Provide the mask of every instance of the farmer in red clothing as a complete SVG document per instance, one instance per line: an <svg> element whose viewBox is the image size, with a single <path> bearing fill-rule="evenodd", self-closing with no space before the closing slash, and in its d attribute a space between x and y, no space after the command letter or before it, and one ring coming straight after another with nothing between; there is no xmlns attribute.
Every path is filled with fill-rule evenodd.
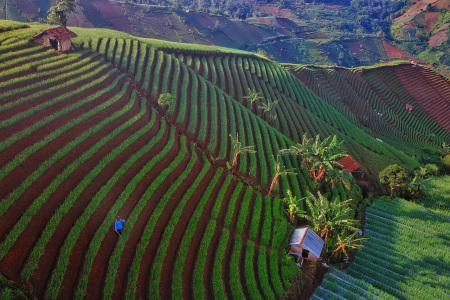
<svg viewBox="0 0 450 300"><path fill-rule="evenodd" d="M125 220L118 217L115 221L114 226L115 231L121 236L123 228L123 224L125 223Z"/></svg>

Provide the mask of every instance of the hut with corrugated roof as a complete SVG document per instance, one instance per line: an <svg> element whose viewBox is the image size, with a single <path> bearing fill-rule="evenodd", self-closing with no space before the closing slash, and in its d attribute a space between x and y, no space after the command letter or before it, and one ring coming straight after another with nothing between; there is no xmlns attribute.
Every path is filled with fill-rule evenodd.
<svg viewBox="0 0 450 300"><path fill-rule="evenodd" d="M321 253L324 246L324 240L318 236L315 232L308 227L295 229L291 237L289 245L291 246L289 254L302 259L306 259L314 262L320 259Z"/></svg>
<svg viewBox="0 0 450 300"><path fill-rule="evenodd" d="M60 27L51 28L43 31L35 35L34 39L46 46L50 47L63 52L71 50L72 46L71 39L77 37L77 34L69 30L64 26L58 26Z"/></svg>

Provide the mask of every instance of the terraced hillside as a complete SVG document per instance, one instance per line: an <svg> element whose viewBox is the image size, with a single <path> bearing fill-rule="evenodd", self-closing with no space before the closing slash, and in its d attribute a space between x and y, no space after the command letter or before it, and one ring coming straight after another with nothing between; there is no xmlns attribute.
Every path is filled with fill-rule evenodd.
<svg viewBox="0 0 450 300"><path fill-rule="evenodd" d="M290 285L289 280L297 271L296 265L284 263L286 241L291 230L283 211L280 198L290 189L297 196L304 196L313 185L306 171L294 157L283 156L283 166L300 170L295 176L282 177L275 197L265 197L275 171L275 161L279 150L292 146L303 134L327 136L335 134L345 141L350 153L374 174L388 164L397 163L410 168L417 165L416 161L385 143L380 143L362 130L363 126L349 113L342 114L310 91L299 80L276 63L250 53L141 39L113 31L76 29L78 50L69 54L57 53L31 41L31 37L46 26L35 25L25 28L19 24L2 22L0 38L0 217L0 272L9 279L26 288L30 295L45 299L66 298L210 298L221 295L231 298L279 298ZM237 173L226 172L226 164L233 156L230 137L237 133L242 144L255 146L257 153L240 155ZM250 89L260 92L265 100L279 101L274 122L257 107L252 108L247 98ZM177 100L167 111L156 103L159 95L170 92ZM111 228L116 215L126 218L126 225L121 238ZM350 197L354 191L345 191L342 197Z"/></svg>
<svg viewBox="0 0 450 300"><path fill-rule="evenodd" d="M450 230L450 219L448 215L440 214L403 200L378 199L367 211L365 233L368 238L364 248L358 252L356 257L347 270L343 271L331 269L311 299L447 299L450 292L450 257L448 253Z"/></svg>
<svg viewBox="0 0 450 300"><path fill-rule="evenodd" d="M388 66L361 69L329 68L294 66L287 66L301 81L319 96L343 114L347 114L354 124L362 124L370 129L372 135L388 142L398 149L411 152L410 148L431 147L439 146L450 141L450 81L444 77L423 66L418 65L414 67L409 63L401 63ZM409 104L413 107L411 113L405 106Z"/></svg>

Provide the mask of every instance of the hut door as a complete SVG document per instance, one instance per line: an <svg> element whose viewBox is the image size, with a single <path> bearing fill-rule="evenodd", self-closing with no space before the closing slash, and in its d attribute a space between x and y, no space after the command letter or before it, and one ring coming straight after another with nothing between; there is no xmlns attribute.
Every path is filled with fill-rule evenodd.
<svg viewBox="0 0 450 300"><path fill-rule="evenodd" d="M50 39L50 43L52 48L56 50L58 50L58 41L55 39Z"/></svg>

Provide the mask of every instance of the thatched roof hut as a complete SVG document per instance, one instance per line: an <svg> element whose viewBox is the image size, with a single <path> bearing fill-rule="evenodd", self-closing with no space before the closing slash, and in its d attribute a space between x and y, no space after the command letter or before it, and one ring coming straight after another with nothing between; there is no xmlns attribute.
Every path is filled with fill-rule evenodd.
<svg viewBox="0 0 450 300"><path fill-rule="evenodd" d="M34 38L36 40L47 46L54 48L55 50L64 51L70 51L72 44L70 39L77 37L77 34L69 30L65 26L61 26L42 31L42 32L35 35Z"/></svg>

